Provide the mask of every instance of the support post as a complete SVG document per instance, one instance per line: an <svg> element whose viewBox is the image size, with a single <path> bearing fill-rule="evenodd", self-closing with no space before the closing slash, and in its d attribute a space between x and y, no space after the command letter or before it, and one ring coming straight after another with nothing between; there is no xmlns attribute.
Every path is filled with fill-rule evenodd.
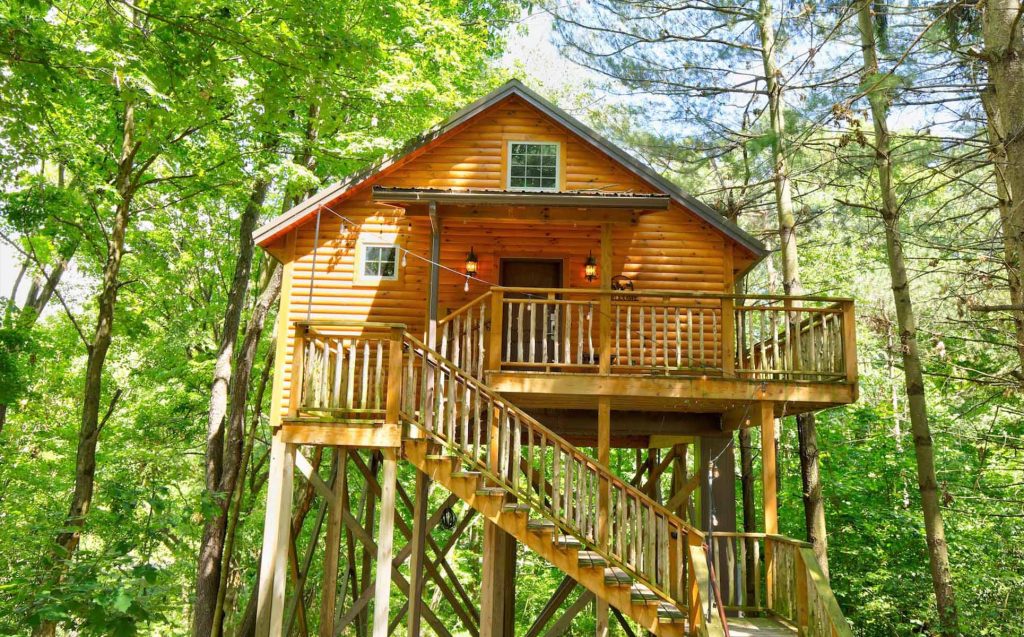
<svg viewBox="0 0 1024 637"><path fill-rule="evenodd" d="M388 628L390 605L390 594L392 571L395 504L397 485L397 453L394 448L382 449L383 459L383 473L381 489L381 499L374 601L373 637L388 637Z"/></svg>
<svg viewBox="0 0 1024 637"><path fill-rule="evenodd" d="M612 224L606 223L601 225L601 249L599 271L601 294L599 304L599 373L608 375L611 371L611 354L612 350L611 333L612 312L611 295L611 285L613 262L613 241Z"/></svg>
<svg viewBox="0 0 1024 637"><path fill-rule="evenodd" d="M282 633L291 527L291 506L294 476L295 445L285 443L279 433L272 438L270 461L268 472L268 488L259 584L257 595L257 614L256 637L280 637Z"/></svg>
<svg viewBox="0 0 1024 637"><path fill-rule="evenodd" d="M332 487L332 496L329 502L327 532L326 530L319 630L320 637L333 637L335 613L337 598L337 586L344 498L344 493L347 488L347 451L342 447L334 447L334 460L336 471Z"/></svg>
<svg viewBox="0 0 1024 637"><path fill-rule="evenodd" d="M409 600L408 635L412 636L419 635L421 631L422 609L422 598L426 572L424 567L426 536L427 513L429 493L429 479L426 474L418 471L416 475L413 509L413 526L411 543L410 581Z"/></svg>
<svg viewBox="0 0 1024 637"><path fill-rule="evenodd" d="M611 401L610 397L603 396L598 398L597 457L598 463L605 467L610 466L610 437L611 415ZM597 537L599 546L606 549L609 537L609 519L611 495L611 486L609 482L602 479L599 484L598 502ZM596 637L609 637L609 606L606 600L597 597L596 604ZM607 317L602 313L602 326ZM604 296L602 300L610 297ZM602 334L606 331L602 328Z"/></svg>
<svg viewBox="0 0 1024 637"><path fill-rule="evenodd" d="M480 619L480 637L512 637L513 633L515 605L515 539L494 523L484 520L484 533Z"/></svg>
<svg viewBox="0 0 1024 637"><path fill-rule="evenodd" d="M439 287L439 271L441 236L441 222L437 213L437 201L429 201L429 217L431 225L431 248L428 299L428 319L427 346L437 350L437 334Z"/></svg>
<svg viewBox="0 0 1024 637"><path fill-rule="evenodd" d="M487 370L494 371L500 370L502 358L502 347L504 311L504 292L500 290L492 290L491 300L490 319L491 324L487 352Z"/></svg>

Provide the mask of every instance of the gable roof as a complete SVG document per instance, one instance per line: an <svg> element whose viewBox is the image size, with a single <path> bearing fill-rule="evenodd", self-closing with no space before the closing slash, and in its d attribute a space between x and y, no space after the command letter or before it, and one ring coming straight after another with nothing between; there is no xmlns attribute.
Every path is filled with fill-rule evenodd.
<svg viewBox="0 0 1024 637"><path fill-rule="evenodd" d="M755 255L757 261L769 253L760 241L632 156L567 113L525 86L514 78L490 93L465 107L437 126L409 142L396 154L323 189L261 227L253 234L257 245L265 245L305 221L321 206L365 187L376 177L402 164L412 155L417 155L434 142L460 129L476 116L513 95L517 96L603 153L655 188L661 191Z"/></svg>

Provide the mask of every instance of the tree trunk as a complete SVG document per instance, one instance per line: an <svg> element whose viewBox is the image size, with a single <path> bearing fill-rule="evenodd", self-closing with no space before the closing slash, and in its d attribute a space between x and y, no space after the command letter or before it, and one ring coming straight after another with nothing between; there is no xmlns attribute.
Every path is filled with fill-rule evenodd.
<svg viewBox="0 0 1024 637"><path fill-rule="evenodd" d="M238 242L239 248L222 329L211 389L210 407L208 413L205 480L207 497L215 503L214 515L206 520L199 550L192 632L195 637L218 636L221 628L214 625L220 584L224 544L230 495L234 491L237 468L224 466L238 459L227 457L233 454L232 443L225 440L225 424L228 407L228 393L231 386L234 352L250 277L254 248L253 233L268 190L268 181L257 178L240 221ZM244 418L245 393L248 388L248 374L242 387L241 403L234 406L233 412Z"/></svg>
<svg viewBox="0 0 1024 637"><path fill-rule="evenodd" d="M785 105L781 80L781 71L776 64L776 40L772 7L768 0L760 0L757 20L760 36L763 67L766 85L772 142L774 187L778 219L784 294L796 296L802 294L800 276L795 216L792 195L792 182L788 164L785 121ZM826 575L828 571L827 556L827 536L821 487L815 414L809 413L797 417L806 534ZM788 319L797 324L800 319L797 313ZM792 333L800 333L795 324Z"/></svg>
<svg viewBox="0 0 1024 637"><path fill-rule="evenodd" d="M69 561L77 548L94 493L96 462L96 450L102 427L113 412L120 392L115 392L101 421L100 412L104 364L111 342L118 290L120 286L119 273L124 253L124 243L137 184L133 177L135 157L140 145L135 141L135 117L133 103L125 104L121 151L115 183L118 199L107 243L107 254L98 301L96 325L88 351L82 410L75 469L75 485L71 503L61 531L56 538L51 577L56 587L61 584ZM33 631L36 636L53 636L56 630L56 622L44 621Z"/></svg>
<svg viewBox="0 0 1024 637"><path fill-rule="evenodd" d="M819 452L816 431L816 420L813 413L796 416L801 462L801 473L806 532L808 541L813 545L814 551L825 576L829 576L827 551L828 543L825 522L825 515L819 467Z"/></svg>
<svg viewBox="0 0 1024 637"><path fill-rule="evenodd" d="M1024 269L1024 22L1020 0L991 0L983 5L983 27L984 53L988 67L989 85L982 95L982 101L988 115L990 136L995 132L994 149L994 165L997 175L997 185L1006 189L1000 193L1001 204L1000 209L1007 260L1011 299L1016 285L1018 298L1011 301L1019 306ZM1024 314L1015 311L1017 349L1024 373Z"/></svg>
<svg viewBox="0 0 1024 637"><path fill-rule="evenodd" d="M889 97L882 91L869 89L868 96L874 127L876 165L887 254L899 332L910 419L916 455L918 477L933 584L939 620L939 634L951 637L959 634L958 619L943 521L938 497L933 446L927 412L921 360L918 349L916 321L905 263L899 221L900 213L892 183L892 160L890 152L890 136L887 124ZM858 22L862 45L865 78L874 78L879 72L871 3L867 0L860 0Z"/></svg>

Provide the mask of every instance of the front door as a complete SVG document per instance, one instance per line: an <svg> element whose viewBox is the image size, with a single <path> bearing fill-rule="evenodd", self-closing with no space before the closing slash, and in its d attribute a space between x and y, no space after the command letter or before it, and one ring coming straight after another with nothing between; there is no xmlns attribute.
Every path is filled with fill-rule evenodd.
<svg viewBox="0 0 1024 637"><path fill-rule="evenodd" d="M552 327L549 323L554 306L541 302L550 297L548 292L538 294L522 293L506 293L508 299L522 299L522 302L510 302L504 318L507 325L503 335L504 361L532 365L546 365L554 360L555 344ZM561 288L563 279L563 261L556 259L501 259L500 284L505 287L542 288Z"/></svg>

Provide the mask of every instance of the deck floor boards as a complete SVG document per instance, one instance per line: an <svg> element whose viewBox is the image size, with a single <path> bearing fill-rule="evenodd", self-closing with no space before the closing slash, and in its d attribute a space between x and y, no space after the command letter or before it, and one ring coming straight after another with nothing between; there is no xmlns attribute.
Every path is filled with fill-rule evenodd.
<svg viewBox="0 0 1024 637"><path fill-rule="evenodd" d="M731 637L791 637L797 633L794 629L776 620L768 618L729 618L729 630Z"/></svg>

